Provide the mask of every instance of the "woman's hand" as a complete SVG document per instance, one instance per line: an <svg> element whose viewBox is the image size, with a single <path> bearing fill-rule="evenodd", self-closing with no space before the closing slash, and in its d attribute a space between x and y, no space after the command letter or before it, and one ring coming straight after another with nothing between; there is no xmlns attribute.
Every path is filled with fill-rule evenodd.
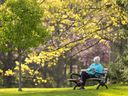
<svg viewBox="0 0 128 96"><path fill-rule="evenodd" d="M91 69L93 72L94 74L96 72L95 68L91 68Z"/></svg>

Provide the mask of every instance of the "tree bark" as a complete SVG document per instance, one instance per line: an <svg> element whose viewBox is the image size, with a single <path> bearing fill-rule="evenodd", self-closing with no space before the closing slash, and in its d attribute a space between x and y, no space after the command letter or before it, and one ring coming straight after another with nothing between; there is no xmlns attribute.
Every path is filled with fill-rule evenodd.
<svg viewBox="0 0 128 96"><path fill-rule="evenodd" d="M18 51L19 58L18 56L19 64L19 86L18 91L22 91L22 60L23 62L22 58L23 60L24 50L23 52L20 48Z"/></svg>
<svg viewBox="0 0 128 96"><path fill-rule="evenodd" d="M21 66L21 62L19 61L20 62L19 67L19 87L18 91L22 91L22 77Z"/></svg>
<svg viewBox="0 0 128 96"><path fill-rule="evenodd" d="M22 73L21 70L22 72L21 68L22 70L21 63L22 61L20 57L19 59L19 86L18 91L22 91Z"/></svg>

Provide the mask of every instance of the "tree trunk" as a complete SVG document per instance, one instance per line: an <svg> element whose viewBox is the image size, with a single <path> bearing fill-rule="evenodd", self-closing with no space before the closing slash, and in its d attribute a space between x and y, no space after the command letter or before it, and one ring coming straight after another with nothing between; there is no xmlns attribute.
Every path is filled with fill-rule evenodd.
<svg viewBox="0 0 128 96"><path fill-rule="evenodd" d="M46 63L44 67L42 70L43 74L43 78L46 79L47 79L48 66ZM44 88L49 87L51 87L45 83L43 85Z"/></svg>
<svg viewBox="0 0 128 96"><path fill-rule="evenodd" d="M56 87L59 88L62 86L62 82L61 84L62 81L63 80L58 78L56 81L57 83Z"/></svg>
<svg viewBox="0 0 128 96"><path fill-rule="evenodd" d="M18 57L19 61L19 86L18 91L22 91L22 61L23 57L22 59L23 52L20 51L22 50L18 50L19 58Z"/></svg>
<svg viewBox="0 0 128 96"><path fill-rule="evenodd" d="M65 64L64 67L64 78L63 76L64 83L64 87L66 87L67 79L67 75L66 77L67 73L67 64Z"/></svg>
<svg viewBox="0 0 128 96"><path fill-rule="evenodd" d="M18 91L22 91L22 73L21 70L22 72L21 67L21 59L20 57L19 64L19 86Z"/></svg>
<svg viewBox="0 0 128 96"><path fill-rule="evenodd" d="M72 67L73 63L72 65L72 60L70 60L69 69L70 67L70 73L69 74L73 73L72 72ZM72 85L71 81L69 85L71 88Z"/></svg>

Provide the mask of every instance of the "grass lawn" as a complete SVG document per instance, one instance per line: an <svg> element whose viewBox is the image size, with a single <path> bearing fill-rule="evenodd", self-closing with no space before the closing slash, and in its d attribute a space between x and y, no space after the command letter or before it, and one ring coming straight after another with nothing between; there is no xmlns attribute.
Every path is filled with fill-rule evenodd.
<svg viewBox="0 0 128 96"><path fill-rule="evenodd" d="M16 88L9 88L11 89L7 88L8 89L4 88L5 89L1 88L0 91L0 96L128 96L128 86L118 85L109 85L109 89L104 89L106 88L102 87L98 90L95 89L96 87L97 86L87 87L86 90L72 90L72 88L23 88L23 91L22 92L18 92Z"/></svg>

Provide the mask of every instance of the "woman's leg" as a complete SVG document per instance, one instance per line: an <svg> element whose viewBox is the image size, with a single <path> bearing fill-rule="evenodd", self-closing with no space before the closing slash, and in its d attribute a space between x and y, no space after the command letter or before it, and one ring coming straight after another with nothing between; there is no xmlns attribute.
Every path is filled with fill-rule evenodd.
<svg viewBox="0 0 128 96"><path fill-rule="evenodd" d="M81 75L82 85L83 86L85 86L86 81L89 77L90 79L90 75L85 71L82 71Z"/></svg>

